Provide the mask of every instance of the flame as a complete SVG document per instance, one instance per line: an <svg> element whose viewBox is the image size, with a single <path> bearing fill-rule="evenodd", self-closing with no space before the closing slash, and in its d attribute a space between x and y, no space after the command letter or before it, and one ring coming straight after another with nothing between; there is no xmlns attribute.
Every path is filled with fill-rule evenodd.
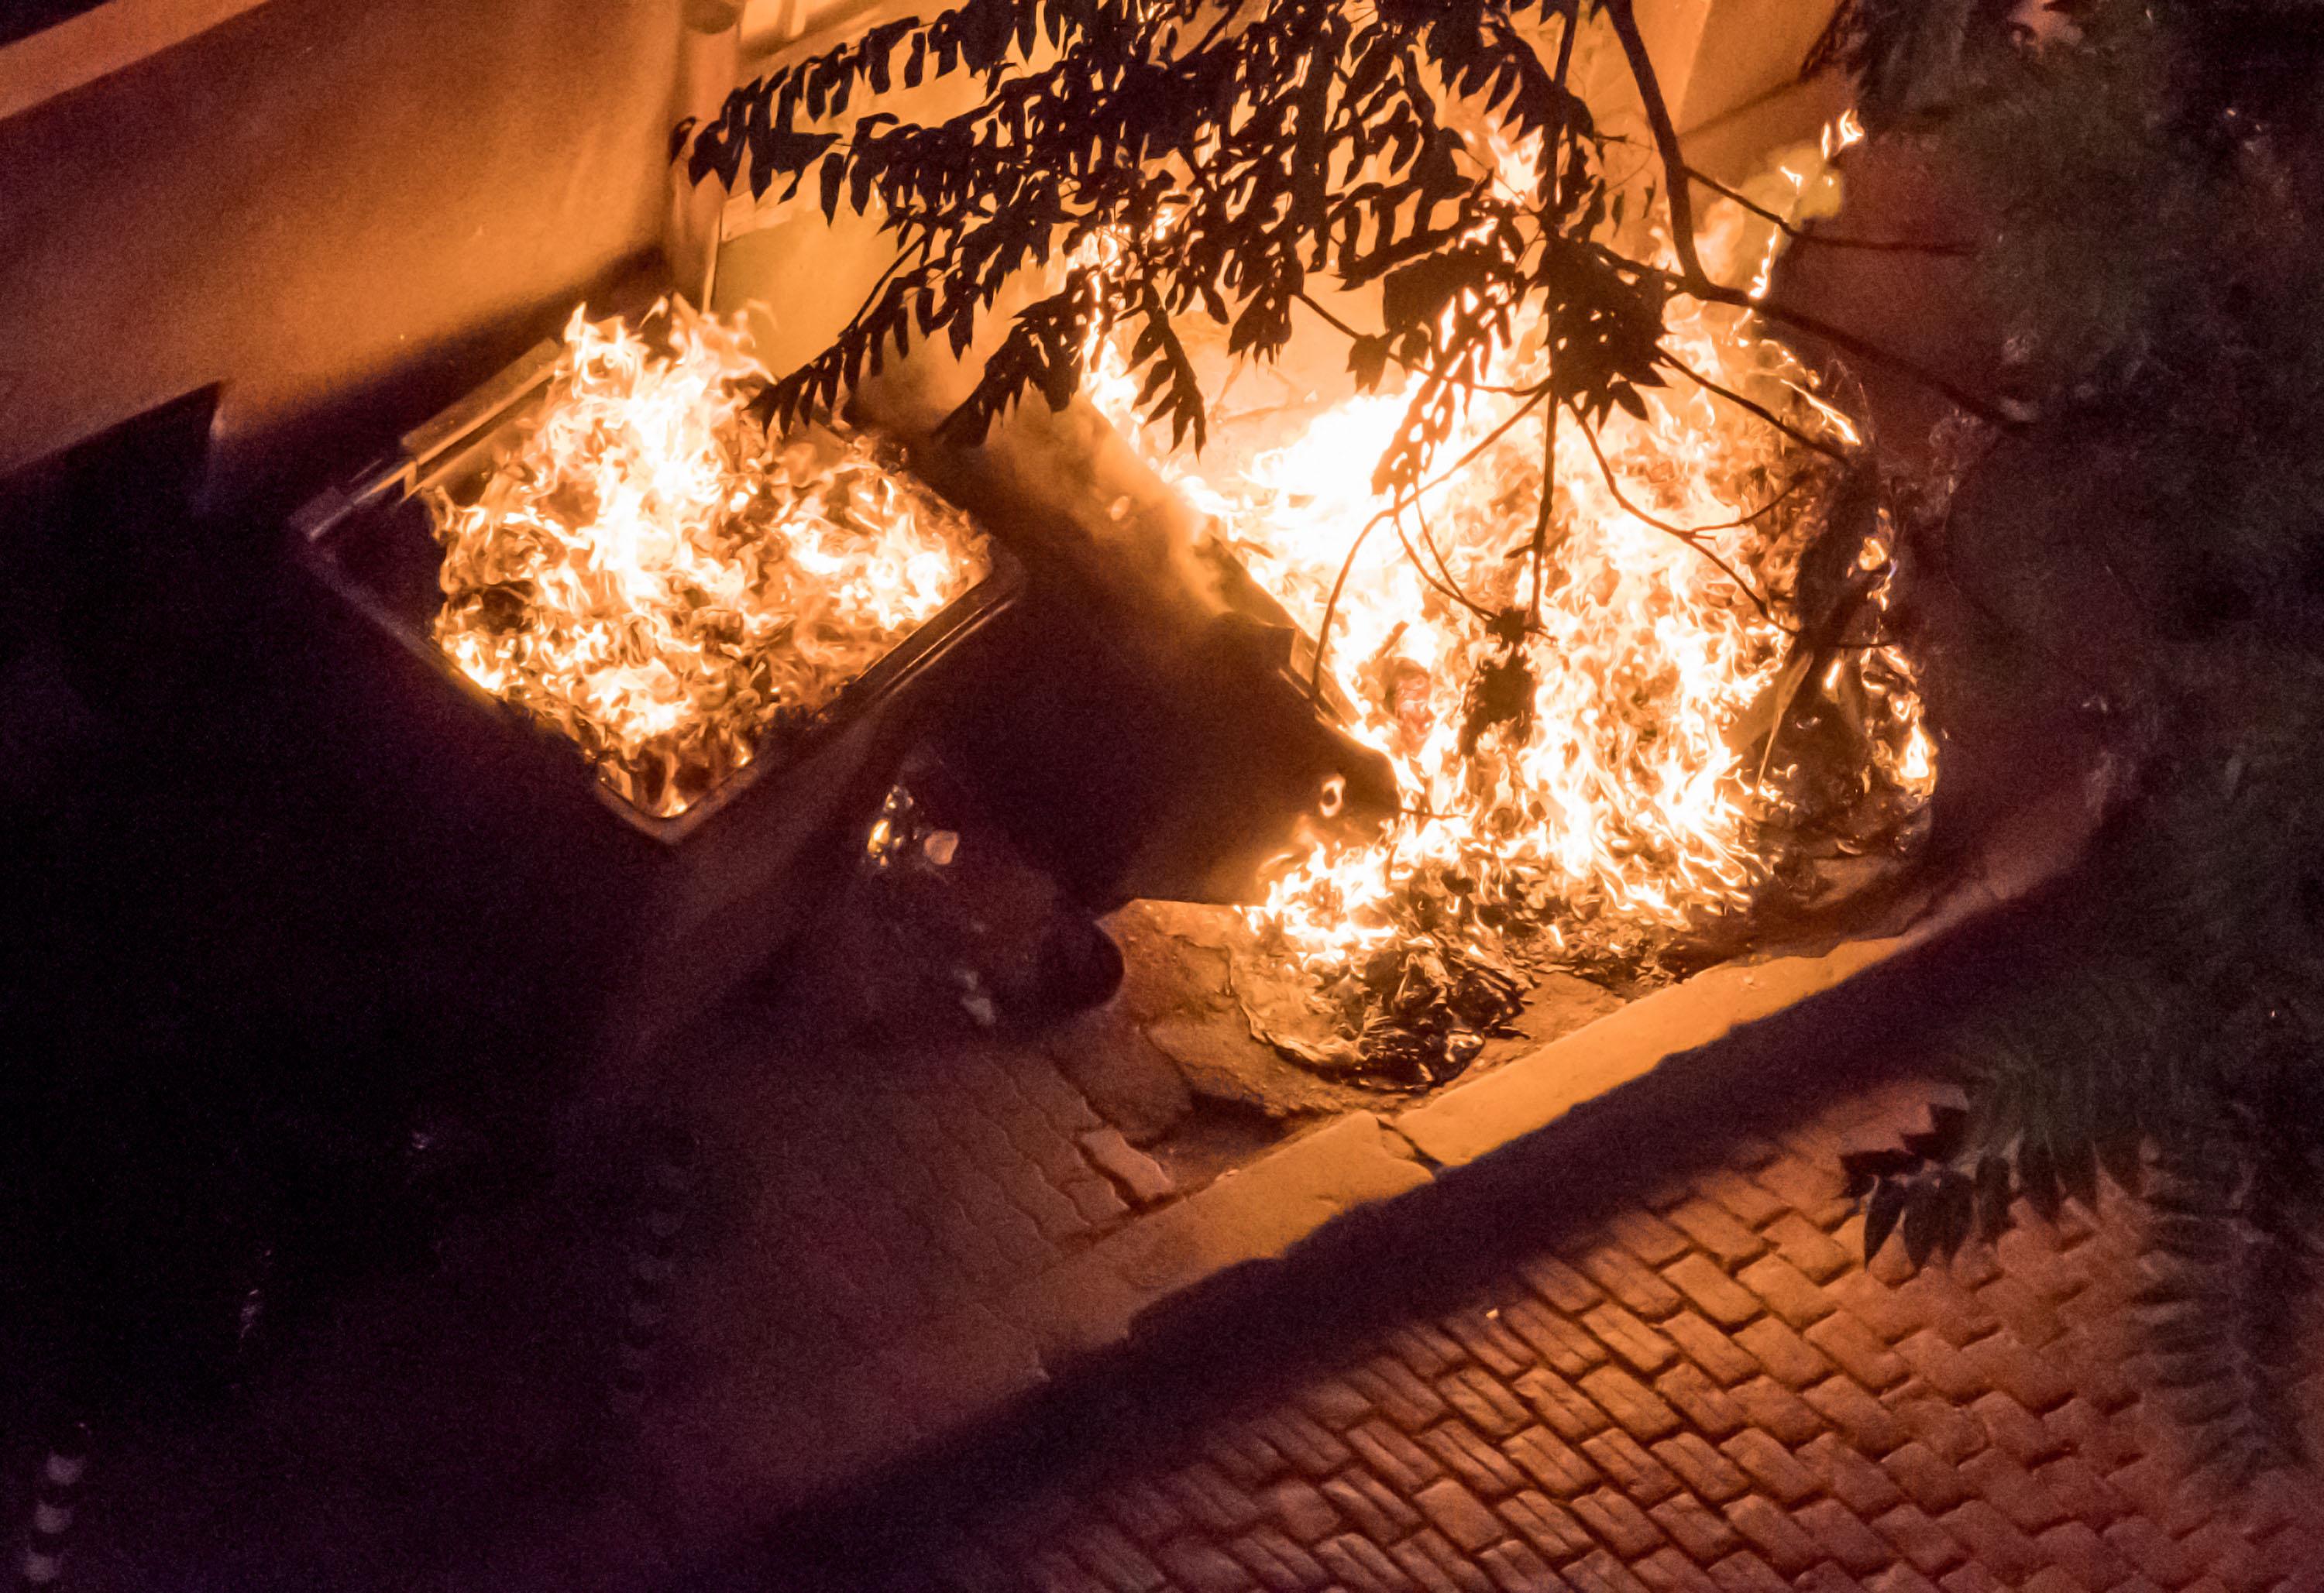
<svg viewBox="0 0 2324 1593"><path fill-rule="evenodd" d="M1239 369L1213 412L1213 440L1199 459L1174 453L1139 428L1139 389L1117 343L1092 349L1093 399L1310 635L1318 634L1344 560L1350 562L1327 642L1328 668L1358 714L1352 732L1393 760L1406 808L1377 840L1352 842L1318 829L1281 862L1251 925L1329 997L1387 952L1428 950L1489 966L1636 956L1672 933L1748 903L1769 872L1760 829L1791 767L1765 734L1738 746L1738 726L1775 686L1790 637L1738 582L1780 591L1817 494L1799 491L1781 511L1737 525L1831 467L1706 389L1681 380L1648 396L1643 419L1616 411L1590 440L1571 415L1561 417L1552 468L1555 511L1524 714L1462 741L1472 683L1506 651L1481 617L1530 603L1528 544L1544 481L1539 420L1517 427L1414 509L1350 551L1362 528L1391 505L1370 483L1420 378L1368 393L1309 390L1277 368ZM1796 394L1835 442L1857 441L1847 417L1812 392L1809 374L1734 308L1679 305L1668 345L1692 370L1776 405ZM1934 777L1906 660L1886 648L1840 657L1833 666L1862 685L1876 746L1857 786L1894 789L1916 805ZM1763 288L1783 235L1733 204L1720 205L1698 241L1714 272L1748 263ZM1479 391L1435 457L1458 460L1511 416L1518 400ZM1489 382L1520 389L1545 374L1538 325L1501 350ZM1770 207L1783 215L1827 178L1812 145L1791 155ZM1526 152L1502 152L1509 189L1526 192ZM1671 526L1702 529L1693 546L1630 511L1625 501ZM1884 603L1890 561L1885 544L1874 555ZM1251 399L1248 386L1272 382L1283 391Z"/></svg>
<svg viewBox="0 0 2324 1593"><path fill-rule="evenodd" d="M823 434L776 449L746 412L752 380L763 373L742 329L678 306L667 308L666 352L617 318L592 322L576 308L546 395L516 447L470 504L430 503L444 557L435 640L471 680L570 736L624 799L656 817L679 814L749 762L765 732L808 714L984 573L982 542L958 515L874 457L867 444Z"/></svg>

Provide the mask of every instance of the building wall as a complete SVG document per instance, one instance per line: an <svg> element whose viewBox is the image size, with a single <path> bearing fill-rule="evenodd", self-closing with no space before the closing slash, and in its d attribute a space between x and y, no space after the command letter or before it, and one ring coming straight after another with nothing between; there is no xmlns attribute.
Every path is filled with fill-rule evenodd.
<svg viewBox="0 0 2324 1593"><path fill-rule="evenodd" d="M344 409L434 368L496 355L494 329L537 322L658 242L664 207L663 152L675 73L678 0L272 0L150 59L0 122L0 473L191 389L223 382L217 432L221 491L230 497L277 467L263 441L321 410ZM374 419L390 433L423 417L383 406Z"/></svg>

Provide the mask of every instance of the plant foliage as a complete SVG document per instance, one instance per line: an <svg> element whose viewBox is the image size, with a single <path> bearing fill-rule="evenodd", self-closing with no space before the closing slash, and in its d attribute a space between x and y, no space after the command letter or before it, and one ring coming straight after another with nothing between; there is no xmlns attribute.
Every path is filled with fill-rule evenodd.
<svg viewBox="0 0 2324 1593"><path fill-rule="evenodd" d="M1859 70L1885 112L1956 165L1991 216L1996 234L1978 269L2012 339L2017 382L2046 411L2028 446L2036 467L2088 473L2111 460L2126 491L2091 493L2086 523L2055 527L2059 576L2120 589L2149 629L2116 658L2073 660L2143 770L2140 790L2042 924L2043 956L1954 1037L1965 1100L1896 1146L1848 1158L1851 1191L1866 1201L1868 1253L1897 1241L1915 1265L1997 1237L2024 1211L2055 1218L2067 1200L2094 1208L2107 1182L2136 1199L2161 1266L2138 1306L2159 1397L2230 1479L2301 1458L2295 1350L2324 1195L2324 820L2316 749L2324 734L2324 336L2316 318L2319 62L2310 6L2078 5L2070 32L2038 49L1995 32L1940 48L1925 29L1998 26L1940 6L1857 0L1830 45Z"/></svg>
<svg viewBox="0 0 2324 1593"><path fill-rule="evenodd" d="M930 21L901 20L761 78L733 95L715 122L680 125L675 145L694 178L876 215L897 245L893 264L828 349L773 382L765 408L779 426L832 410L866 373L926 339L967 352L1012 283L1047 271L1048 289L1014 312L946 433L971 444L1028 393L1061 409L1078 390L1094 338L1124 330L1149 417L1200 447L1207 430L1204 396L1174 321L1196 315L1224 327L1229 354L1268 360L1284 350L1304 306L1348 336L1350 371L1370 388L1394 364L1426 373L1379 473L1381 491L1409 489L1521 306L1545 312L1551 333L1550 408L1597 419L1664 381L1663 316L1674 294L1744 300L1701 272L1679 150L1628 0L1391 0L1360 10L1323 0L970 0ZM1618 41L1661 161L1673 257L1653 256L1606 175L1609 136L1568 82L1578 31L1601 20ZM974 103L943 120L904 122L877 97L955 74L974 78ZM1316 300L1319 284L1377 294L1379 325L1348 327ZM1507 186L1493 143L1539 143L1538 174L1523 192ZM1101 271L1082 252L1095 241L1109 251Z"/></svg>

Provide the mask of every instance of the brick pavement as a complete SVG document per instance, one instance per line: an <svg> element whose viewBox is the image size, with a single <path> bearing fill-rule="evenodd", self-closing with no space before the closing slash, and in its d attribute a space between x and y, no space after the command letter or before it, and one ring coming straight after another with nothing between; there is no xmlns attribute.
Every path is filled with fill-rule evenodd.
<svg viewBox="0 0 2324 1593"><path fill-rule="evenodd" d="M1878 1593L2324 1588L2324 1493L2304 1478L2233 1496L2189 1473L2173 1431L2140 1396L2122 1309L2142 1272L2134 1228L2113 1208L2030 1226L1945 1269L1910 1275L1895 1245L1869 1270L1859 1263L1860 1221L1837 1192L1836 1155L1916 1114L1917 1091L1893 1089L1831 1106L1657 1187L1628 1191L1407 1311L1388 1312L1345 1342L1321 1314L1304 1349L1231 1395L1207 1399L1166 1379L1132 1396L1102 1425L1104 1459L1051 1459L1037 1485L985 1497L883 1586L1054 1593L1490 1593L1866 1588Z"/></svg>

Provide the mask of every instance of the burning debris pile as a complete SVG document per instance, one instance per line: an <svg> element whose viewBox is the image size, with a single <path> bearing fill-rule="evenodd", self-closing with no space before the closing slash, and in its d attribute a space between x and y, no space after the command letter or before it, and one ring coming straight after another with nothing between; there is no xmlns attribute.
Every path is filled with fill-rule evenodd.
<svg viewBox="0 0 2324 1593"><path fill-rule="evenodd" d="M1794 358L1737 308L1706 303L1672 316L1667 346L1696 382L1660 388L1594 426L1572 414L1554 428L1545 550L1529 558L1544 489L1543 426L1523 420L1547 377L1547 327L1519 318L1436 451L1441 474L1401 498L1374 479L1425 373L1361 391L1208 353L1214 426L1198 458L1173 453L1139 426L1140 390L1118 344L1092 350L1093 397L1212 526L1212 535L1323 648L1323 667L1355 711L1354 732L1393 760L1406 807L1381 834L1354 838L1320 824L1281 861L1264 902L1245 915L1252 940L1237 977L1256 1034L1302 1061L1397 1085L1430 1084L1458 1072L1513 1014L1538 972L1557 966L1632 985L1666 976L1661 961L1683 936L1829 882L1826 861L1900 851L1934 776L1908 662L1883 633L1895 542L1873 490L1840 459L1857 438ZM1705 253L1766 282L1779 234L1735 206L1702 236ZM1790 205L1818 172L1810 149L1768 198ZM1738 392L1791 422L1779 429L1727 395ZM1512 191L1532 188L1530 170L1510 171Z"/></svg>
<svg viewBox="0 0 2324 1593"><path fill-rule="evenodd" d="M626 801L658 818L679 815L749 762L768 736L806 723L846 684L985 573L981 540L964 519L880 458L867 441L816 429L773 445L745 410L763 373L741 331L679 306L654 313L659 338L576 311L546 400L518 447L470 504L438 498L431 506L444 556L435 640L478 685L570 737Z"/></svg>

